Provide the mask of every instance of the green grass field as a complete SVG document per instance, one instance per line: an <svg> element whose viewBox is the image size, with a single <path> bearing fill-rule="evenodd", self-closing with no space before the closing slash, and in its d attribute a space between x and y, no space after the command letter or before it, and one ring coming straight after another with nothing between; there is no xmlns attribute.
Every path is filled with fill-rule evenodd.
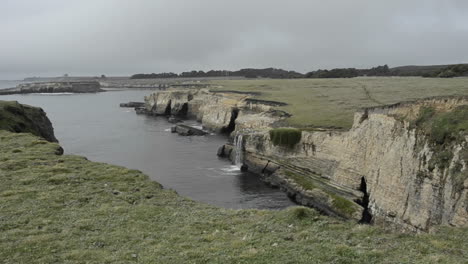
<svg viewBox="0 0 468 264"><path fill-rule="evenodd" d="M346 222L320 215L312 209L296 207L281 211L251 210L228 210L192 201L177 195L174 191L162 189L160 185L138 171L101 163L91 162L82 157L66 155L58 156L54 154L58 145L28 134L17 134L0 130L0 263L240 263L452 263L465 263L468 258L468 229L443 227L431 234L405 234L388 232L376 227Z"/></svg>
<svg viewBox="0 0 468 264"><path fill-rule="evenodd" d="M354 112L359 108L395 103L403 101L435 96L456 95L468 95L468 78L441 79L437 78L395 77L370 78L336 79L294 79L286 80L268 79L211 81L214 90L231 90L260 92L259 99L271 100L285 102L290 105L277 108L289 112L293 116L288 120L291 126L303 128L310 127L334 127L351 128Z"/></svg>

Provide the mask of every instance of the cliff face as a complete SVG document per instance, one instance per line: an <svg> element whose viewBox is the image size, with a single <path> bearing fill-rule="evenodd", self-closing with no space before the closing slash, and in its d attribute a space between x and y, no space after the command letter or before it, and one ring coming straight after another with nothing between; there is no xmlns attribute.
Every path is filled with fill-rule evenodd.
<svg viewBox="0 0 468 264"><path fill-rule="evenodd" d="M69 82L45 82L31 83L21 84L14 88L8 89L4 89L0 90L0 95L17 94L42 93L94 93L103 91L100 87L99 82L95 81L73 81Z"/></svg>
<svg viewBox="0 0 468 264"><path fill-rule="evenodd" d="M467 157L465 153L468 149L467 136L463 136L461 141L444 143L443 150L436 147L428 135L424 134L413 124L422 109L431 108L441 112L449 113L460 106L468 105L468 100L453 98L451 99L432 99L380 108L368 109L356 114L353 128L346 132L302 132L302 140L292 149L274 146L267 132L260 132L247 137L244 151L278 160L285 160L290 164L311 170L329 184L334 184L349 190L359 190L368 196L368 209L374 223L390 223L411 230L425 230L435 225L467 226L468 222L468 181L466 175ZM454 154L447 157L441 156L441 151Z"/></svg>
<svg viewBox="0 0 468 264"><path fill-rule="evenodd" d="M15 101L0 101L0 129L18 133L30 133L43 138L51 142L58 142L54 135L53 127L45 112L40 108L30 106L21 104Z"/></svg>
<svg viewBox="0 0 468 264"><path fill-rule="evenodd" d="M272 111L270 106L255 102L251 102L247 100L248 96L243 94L229 93L212 93L205 89L195 90L186 90L181 90L163 91L155 93L145 97L146 108L147 112L156 115L170 115L179 116L196 119L201 122L204 127L214 131L231 133L235 128L252 129L266 128L285 117L284 113L280 113L277 111Z"/></svg>
<svg viewBox="0 0 468 264"><path fill-rule="evenodd" d="M181 113L198 119L205 127L220 131L230 132L237 141L240 134L241 143L235 146L228 144L218 151L220 155L229 157L234 161L237 151L243 152L243 163L269 183L280 187L299 203L314 207L328 214L362 221L388 225L409 230L428 230L432 225L468 226L468 176L468 145L463 126L457 131L440 131L439 127L448 127L437 123L448 119L448 124L455 123L459 120L468 120L468 109L467 117L449 121L453 112L460 116L460 108L468 104L466 98L438 98L369 109L356 113L352 129L348 131L302 131L300 141L291 148L275 145L268 132L288 115L272 109L272 105L262 102L252 103L246 95L228 93L217 94L202 90L186 92L162 92L146 97L147 110L157 114L168 113L165 109L170 105L171 114ZM428 108L431 115L425 118Z"/></svg>

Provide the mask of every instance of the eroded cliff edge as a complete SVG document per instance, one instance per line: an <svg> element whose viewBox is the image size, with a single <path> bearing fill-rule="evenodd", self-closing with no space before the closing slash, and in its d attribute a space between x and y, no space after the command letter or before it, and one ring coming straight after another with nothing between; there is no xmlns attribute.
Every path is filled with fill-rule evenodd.
<svg viewBox="0 0 468 264"><path fill-rule="evenodd" d="M219 154L233 159L242 156L242 162L266 181L285 190L291 198L301 204L317 208L326 214L410 230L427 230L437 225L466 226L468 222L467 139L464 126L465 110L468 104L467 98L434 98L388 106L365 109L355 114L353 127L348 131L321 130L313 131L299 131L300 140L292 146L285 146L272 141L271 130L283 126L288 114L274 109L278 102L270 102L252 99L248 94L232 93L215 93L201 89L166 91L153 94L146 98L146 113L157 115L173 115L194 118L200 121L205 128L228 133L236 144L227 144L220 149ZM242 152L239 156L235 151Z"/></svg>

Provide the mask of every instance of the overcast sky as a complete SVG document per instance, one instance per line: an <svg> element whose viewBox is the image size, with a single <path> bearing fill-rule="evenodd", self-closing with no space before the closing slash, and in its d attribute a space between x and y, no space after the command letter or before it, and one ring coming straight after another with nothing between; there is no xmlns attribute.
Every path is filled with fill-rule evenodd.
<svg viewBox="0 0 468 264"><path fill-rule="evenodd" d="M439 64L468 62L468 0L230 0L81 0L77 1L55 0L0 0L0 79L22 78L28 76L52 76L67 73L71 75L123 75L169 71L178 72L195 69L236 69L248 67L275 67L305 72L322 68L347 67L367 67L385 64L392 66L415 64Z"/></svg>

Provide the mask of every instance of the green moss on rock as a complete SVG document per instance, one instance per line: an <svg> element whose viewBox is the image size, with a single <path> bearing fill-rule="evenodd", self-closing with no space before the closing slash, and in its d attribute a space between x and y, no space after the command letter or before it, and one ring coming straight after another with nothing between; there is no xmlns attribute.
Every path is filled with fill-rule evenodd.
<svg viewBox="0 0 468 264"><path fill-rule="evenodd" d="M445 112L437 111L432 107L422 107L416 120L411 123L412 127L415 128L429 140L429 144L435 153L429 162L429 169L432 170L436 168L443 169L448 168L453 157L453 152L452 147L457 143L461 143L468 131L468 105L463 105L457 107L451 111Z"/></svg>
<svg viewBox="0 0 468 264"><path fill-rule="evenodd" d="M57 139L55 138L52 125L45 113L41 108L33 107L28 105L20 104L15 101L0 101L0 130L5 130L17 133L30 133L42 137L51 142L57 142Z"/></svg>
<svg viewBox="0 0 468 264"><path fill-rule="evenodd" d="M356 212L358 205L342 197L330 192L327 193L332 197L333 201L332 200L333 207L345 215L351 216L352 215Z"/></svg>
<svg viewBox="0 0 468 264"><path fill-rule="evenodd" d="M300 185L303 189L308 190L312 190L318 187L313 183L311 179L309 179L302 175L297 174L288 170L287 169L284 173L288 178L293 180L296 184Z"/></svg>
<svg viewBox="0 0 468 264"><path fill-rule="evenodd" d="M301 130L292 128L277 128L269 131L269 133L271 140L275 146L281 146L285 147L292 148L298 143L300 142L302 134Z"/></svg>
<svg viewBox="0 0 468 264"><path fill-rule="evenodd" d="M318 188L328 195L331 198L332 202L331 204L334 209L344 215L348 216L352 216L356 212L358 205L332 192L322 189L318 187L314 184L313 180L303 175L298 174L288 170L285 170L284 173L288 178L293 180L296 184L300 185L303 189L308 190L313 190Z"/></svg>

